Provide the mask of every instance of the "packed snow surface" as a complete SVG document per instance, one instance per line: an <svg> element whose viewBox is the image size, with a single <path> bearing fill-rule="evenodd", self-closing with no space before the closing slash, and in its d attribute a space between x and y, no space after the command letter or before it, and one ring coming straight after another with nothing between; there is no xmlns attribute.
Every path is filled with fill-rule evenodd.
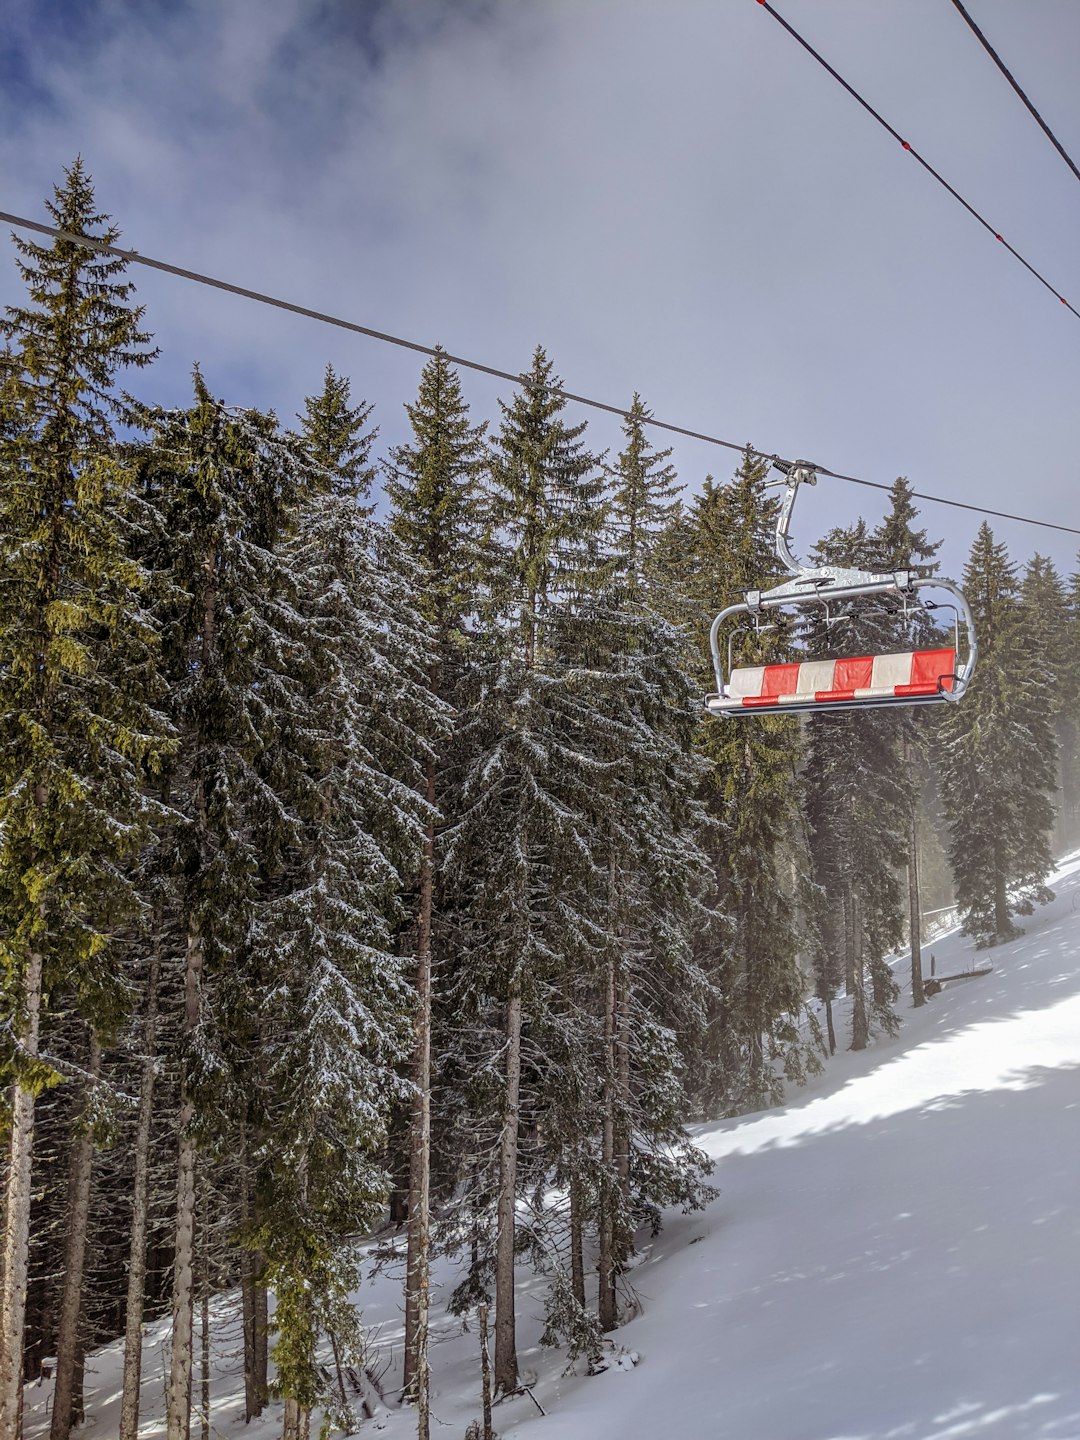
<svg viewBox="0 0 1080 1440"><path fill-rule="evenodd" d="M566 1374L564 1356L538 1347L544 1284L521 1274L519 1358L531 1391L495 1405L494 1425L503 1440L996 1440L1080 1438L1080 856L1074 856L1053 879L1058 898L1026 920L1026 935L980 955L955 932L932 944L939 976L992 962L989 976L951 982L919 1012L904 993L902 1033L858 1055L843 1051L785 1108L701 1128L698 1141L716 1161L717 1200L703 1213L669 1215L659 1238L640 1237L641 1261L627 1275L626 1299L638 1312L613 1338L612 1365L601 1375ZM439 1309L432 1319L433 1435L458 1440L480 1410L477 1330ZM280 1406L245 1427L236 1296L222 1296L212 1306L212 1435L265 1439L280 1434ZM415 1416L391 1403L400 1363L400 1263L374 1274L359 1297L390 1403L359 1432L399 1440L415 1434ZM110 1346L88 1361L89 1424L82 1435L115 1436L119 1409L119 1346ZM161 1437L167 1324L146 1328L142 1440ZM48 1384L28 1388L29 1437L47 1434ZM454 1272L442 1264L435 1305L454 1285ZM838 1043L846 1046L846 1009L837 1005ZM197 1383L193 1435L201 1434Z"/></svg>

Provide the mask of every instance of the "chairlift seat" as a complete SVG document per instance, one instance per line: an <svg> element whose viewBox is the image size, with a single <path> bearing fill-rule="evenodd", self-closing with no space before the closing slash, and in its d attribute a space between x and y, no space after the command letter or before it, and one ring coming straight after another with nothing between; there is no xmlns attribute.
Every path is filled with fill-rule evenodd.
<svg viewBox="0 0 1080 1440"><path fill-rule="evenodd" d="M956 681L956 653L954 648L935 650L798 662L732 669L725 692L707 697L706 707L714 713L775 707L788 712L864 708L900 703L926 703L946 699Z"/></svg>

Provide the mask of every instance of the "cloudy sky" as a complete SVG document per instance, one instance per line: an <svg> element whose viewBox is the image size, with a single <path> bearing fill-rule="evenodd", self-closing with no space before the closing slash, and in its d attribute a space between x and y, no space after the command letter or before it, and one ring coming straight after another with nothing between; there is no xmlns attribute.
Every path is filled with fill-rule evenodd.
<svg viewBox="0 0 1080 1440"><path fill-rule="evenodd" d="M1080 323L994 242L751 0L0 0L0 209L43 220L42 200L78 152L132 249L516 372L542 342L568 388L621 405L638 389L659 418L886 483L904 473L917 488L1080 526ZM776 7L1004 236L1080 308L1080 188L947 0L776 0ZM226 402L272 406L289 419L331 361L375 407L383 445L400 441L422 361L415 355L142 270L134 276L163 356L137 383L147 397L183 404L194 360ZM1071 0L967 0L969 9L1067 149L1080 161L1080 5ZM827 526L876 511L873 493L826 479L801 502L794 533L804 549ZM1019 560L1038 548L1073 570L1077 538L1004 523L994 525ZM927 505L926 521L947 540L946 569L959 572L978 517ZM732 471L731 453L685 441L674 456L688 487ZM464 375L476 418L492 417L507 384ZM11 251L0 257L0 305L21 298ZM618 445L618 423L595 416L588 431L595 449Z"/></svg>

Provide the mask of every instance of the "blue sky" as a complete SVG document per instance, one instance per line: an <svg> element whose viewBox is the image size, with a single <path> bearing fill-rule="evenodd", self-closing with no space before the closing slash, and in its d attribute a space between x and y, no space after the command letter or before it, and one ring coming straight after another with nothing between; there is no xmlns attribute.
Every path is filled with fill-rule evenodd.
<svg viewBox="0 0 1080 1440"><path fill-rule="evenodd" d="M0 75L0 208L37 217L63 166L79 151L132 248L514 371L543 342L569 388L623 404L636 389L664 419L887 483L902 473L918 488L1080 524L1079 324L988 237L750 0L488 0L313 4L298 0L192 0L184 4L5 0ZM777 0L777 8L1075 304L1080 188L946 0ZM228 402L266 405L291 418L330 360L374 406L384 445L402 438L419 358L145 271L135 276L163 357L138 383L146 397L183 404L193 362ZM1070 0L971 0L970 9L1070 152L1080 156L1080 8ZM801 503L794 532L803 550L827 527L875 511L869 493L826 480ZM945 567L958 573L978 518L927 506L930 531L946 536ZM1018 560L1038 548L1072 569L1077 546L1068 537L996 524ZM688 486L732 470L729 453L681 442L674 457ZM465 375L476 418L494 418L502 384ZM618 446L618 423L590 417L593 446ZM15 266L0 259L0 304L20 298Z"/></svg>

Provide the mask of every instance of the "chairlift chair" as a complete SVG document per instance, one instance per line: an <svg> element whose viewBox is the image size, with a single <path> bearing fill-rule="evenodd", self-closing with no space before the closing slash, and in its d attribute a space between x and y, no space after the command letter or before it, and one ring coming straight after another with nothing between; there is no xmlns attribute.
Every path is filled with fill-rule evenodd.
<svg viewBox="0 0 1080 1440"><path fill-rule="evenodd" d="M718 689L703 701L710 714L743 717L759 713L810 714L884 707L958 702L965 693L976 662L977 648L973 617L963 593L951 582L917 575L910 571L879 573L831 565L807 567L800 564L790 549L788 530L800 484L816 484L815 468L806 462L772 461L785 477L786 493L776 524L776 555L790 577L768 592L750 591L742 602L726 608L712 622L709 645ZM777 628L769 613L785 610L814 613L828 632L841 629L849 614L829 609L835 602L870 599L900 618L943 608L953 611L953 642L950 647L872 655L842 654L832 658L732 667L734 640L740 631L763 633ZM931 601L918 593L929 588L950 596L946 601ZM743 626L732 625L738 617L746 617Z"/></svg>

